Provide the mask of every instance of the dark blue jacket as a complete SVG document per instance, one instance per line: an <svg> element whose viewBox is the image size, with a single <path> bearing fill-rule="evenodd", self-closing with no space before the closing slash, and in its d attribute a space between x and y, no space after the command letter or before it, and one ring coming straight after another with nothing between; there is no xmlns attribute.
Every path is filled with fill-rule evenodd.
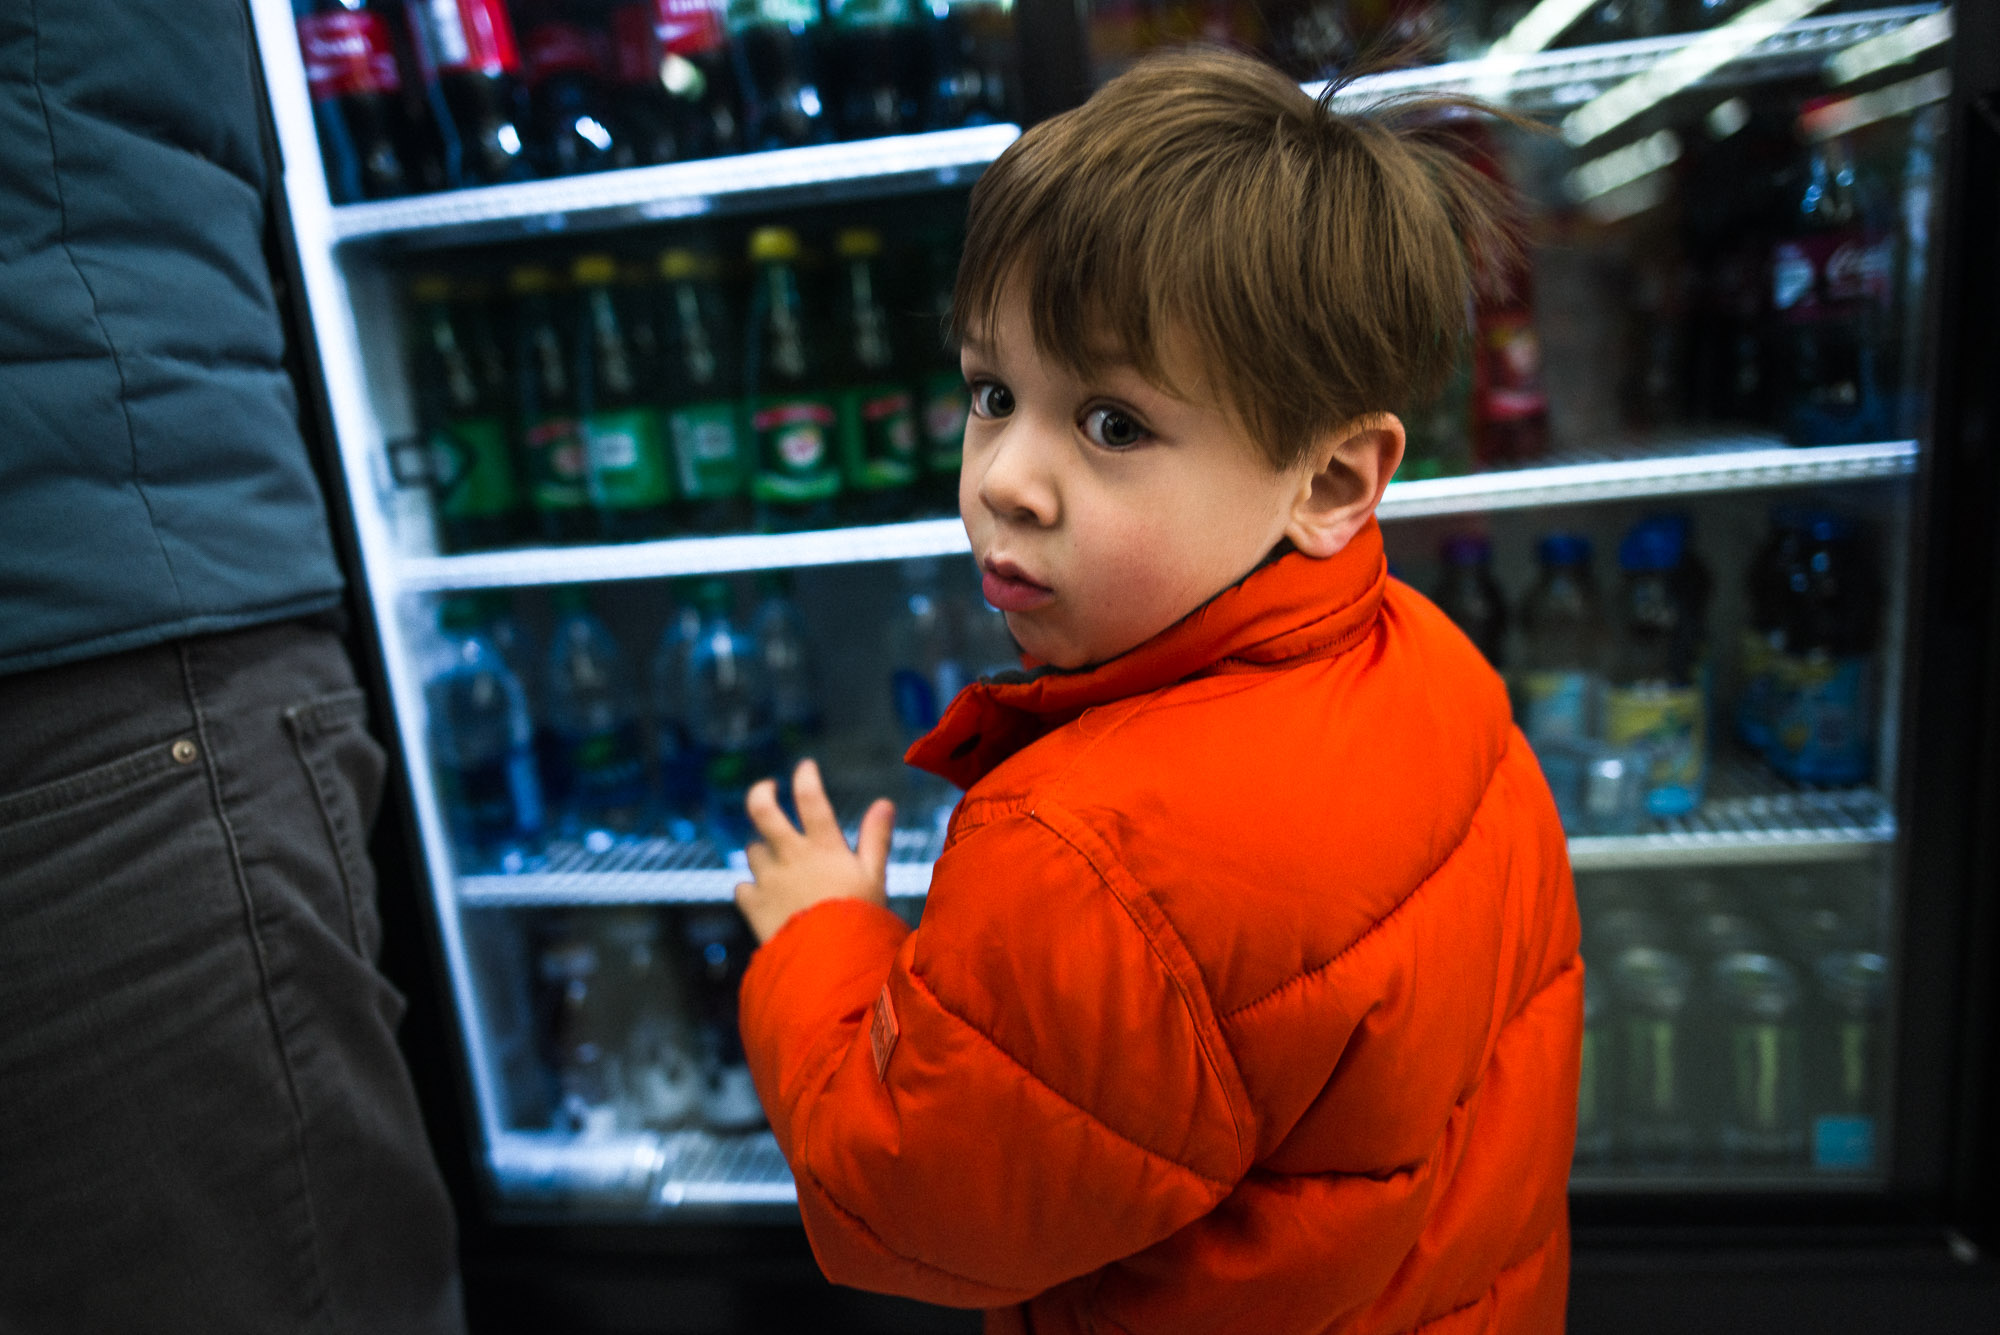
<svg viewBox="0 0 2000 1335"><path fill-rule="evenodd" d="M178 637L321 611L338 602L340 583L323 506L300 433L296 400L283 366L284 339L261 241L268 178L260 137L247 10L241 0L9 0L0 6L0 673L50 665Z"/></svg>

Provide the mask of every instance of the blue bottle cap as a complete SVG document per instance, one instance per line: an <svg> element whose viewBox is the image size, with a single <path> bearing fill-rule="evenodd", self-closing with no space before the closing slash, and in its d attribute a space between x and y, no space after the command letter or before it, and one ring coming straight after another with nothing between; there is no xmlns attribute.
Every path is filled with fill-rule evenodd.
<svg viewBox="0 0 2000 1335"><path fill-rule="evenodd" d="M1537 546L1538 556L1543 564L1554 567L1566 568L1583 566L1589 562L1592 552L1592 545L1589 539L1581 534L1565 532L1553 532L1542 537Z"/></svg>
<svg viewBox="0 0 2000 1335"><path fill-rule="evenodd" d="M1641 521L1628 531L1618 548L1621 568L1631 572L1655 572L1671 570L1682 562L1686 544L1686 521L1676 516L1655 516Z"/></svg>
<svg viewBox="0 0 2000 1335"><path fill-rule="evenodd" d="M1441 556L1446 565L1458 566L1483 565L1491 558L1491 541L1486 535L1477 533L1459 533L1449 537L1442 543Z"/></svg>
<svg viewBox="0 0 2000 1335"><path fill-rule="evenodd" d="M1815 543L1841 542L1852 540L1856 535L1857 527L1852 517L1829 511L1811 511L1807 516L1803 526Z"/></svg>

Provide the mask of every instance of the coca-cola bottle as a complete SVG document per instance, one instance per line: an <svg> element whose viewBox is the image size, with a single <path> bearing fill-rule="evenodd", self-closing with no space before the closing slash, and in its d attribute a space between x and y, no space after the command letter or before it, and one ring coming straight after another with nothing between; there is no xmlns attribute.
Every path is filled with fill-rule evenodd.
<svg viewBox="0 0 2000 1335"><path fill-rule="evenodd" d="M837 135L844 139L861 139L908 132L917 128L921 105L921 60L925 38L912 0L825 0L833 53L826 69Z"/></svg>
<svg viewBox="0 0 2000 1335"><path fill-rule="evenodd" d="M1548 442L1548 399L1543 379L1541 346L1534 319L1532 270L1525 255L1510 264L1493 257L1479 257L1485 266L1475 313L1471 418L1474 455L1478 463L1489 466L1527 460L1543 454ZM1461 130L1472 162L1486 175L1505 180L1497 142L1484 125L1468 122Z"/></svg>
<svg viewBox="0 0 2000 1335"><path fill-rule="evenodd" d="M657 163L734 153L741 145L741 115L736 75L731 59L721 0L640 0L621 4L611 12L611 32L618 105L640 159Z"/></svg>
<svg viewBox="0 0 2000 1335"><path fill-rule="evenodd" d="M416 186L417 155L412 152L414 130L405 103L404 86L389 22L371 0L294 0L297 30L331 197L338 203L405 194Z"/></svg>
<svg viewBox="0 0 2000 1335"><path fill-rule="evenodd" d="M524 96L518 81L520 62L512 23L501 0L405 0L425 88L425 99L435 126L442 183L452 188L524 179L531 173L523 134Z"/></svg>
<svg viewBox="0 0 2000 1335"><path fill-rule="evenodd" d="M762 150L824 142L829 136L830 124L820 86L820 13L814 0L728 0L728 24L742 82L746 148Z"/></svg>
<svg viewBox="0 0 2000 1335"><path fill-rule="evenodd" d="M529 150L543 176L560 176L633 165L636 159L623 124L614 110L605 69L606 41L579 0L540 0L525 11L524 36L529 103Z"/></svg>
<svg viewBox="0 0 2000 1335"><path fill-rule="evenodd" d="M1004 122L1016 119L1018 76L1012 6L1005 0L936 0L927 6L924 126L931 129Z"/></svg>

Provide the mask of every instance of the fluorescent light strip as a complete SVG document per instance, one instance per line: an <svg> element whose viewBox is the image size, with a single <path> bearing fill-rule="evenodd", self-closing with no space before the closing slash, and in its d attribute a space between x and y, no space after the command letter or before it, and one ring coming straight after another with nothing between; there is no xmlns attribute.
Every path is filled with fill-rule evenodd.
<svg viewBox="0 0 2000 1335"><path fill-rule="evenodd" d="M1810 140L1822 141L1847 133L1869 124L1907 114L1921 107L1947 98L1951 90L1948 71L1935 70L1922 75L1819 107L1801 117L1801 124Z"/></svg>
<svg viewBox="0 0 2000 1335"><path fill-rule="evenodd" d="M1563 136L1572 144L1581 147L1701 79L1800 18L1823 6L1828 0L1764 0L1728 22L1706 32L1653 67L1622 82L1573 112L1562 124Z"/></svg>
<svg viewBox="0 0 2000 1335"><path fill-rule="evenodd" d="M1542 50L1599 0L1541 0L1504 35L1493 42L1487 53L1489 58L1532 55Z"/></svg>
<svg viewBox="0 0 2000 1335"><path fill-rule="evenodd" d="M1566 180L1573 198L1579 202L1587 201L1638 180L1671 164L1682 155L1681 139L1673 131L1663 129L1643 139L1585 163L1570 172Z"/></svg>
<svg viewBox="0 0 2000 1335"><path fill-rule="evenodd" d="M1950 39L1954 30L1953 10L1946 8L1917 19L1898 29L1857 43L1829 57L1825 66L1825 75L1829 83L1838 84L1853 82L1890 66L1907 60Z"/></svg>

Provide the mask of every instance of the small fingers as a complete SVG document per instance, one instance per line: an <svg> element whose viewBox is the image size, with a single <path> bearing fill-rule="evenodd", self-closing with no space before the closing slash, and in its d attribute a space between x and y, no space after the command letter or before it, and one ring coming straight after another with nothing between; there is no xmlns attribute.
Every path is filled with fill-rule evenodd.
<svg viewBox="0 0 2000 1335"><path fill-rule="evenodd" d="M880 889L885 884L886 868L892 841L895 811L894 803L884 797L871 804L862 820L857 843L857 854L871 883Z"/></svg>
<svg viewBox="0 0 2000 1335"><path fill-rule="evenodd" d="M752 785L746 794L745 809L752 823L760 835L774 847L782 849L799 839L801 834L791 823L779 804L775 779L763 779Z"/></svg>
<svg viewBox="0 0 2000 1335"><path fill-rule="evenodd" d="M834 811L826 794L821 774L815 761L809 758L799 762L793 777L793 794L805 836L815 842L823 842L831 838L845 845Z"/></svg>

